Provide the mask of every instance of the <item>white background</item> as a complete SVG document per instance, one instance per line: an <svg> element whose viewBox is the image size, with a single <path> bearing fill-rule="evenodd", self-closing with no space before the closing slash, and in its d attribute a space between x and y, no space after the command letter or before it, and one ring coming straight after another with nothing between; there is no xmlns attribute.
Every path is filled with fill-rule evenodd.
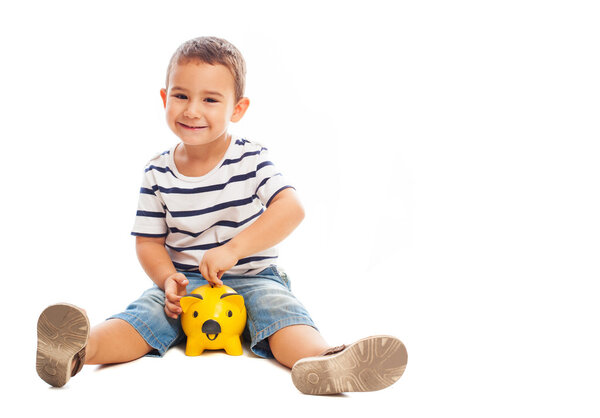
<svg viewBox="0 0 600 418"><path fill-rule="evenodd" d="M124 414L254 416L292 416L361 413L377 416L598 416L600 354L598 290L599 214L600 15L593 1L317 1L172 1L5 2L0 6L2 186L1 223L5 247L2 253L2 406L55 416ZM281 246L281 260L292 279L295 293L303 301L332 345L349 342L370 334L384 333L399 336L409 348L409 363L405 375L395 386L377 393L318 398L299 395L283 367L248 355L238 359L216 353L191 359L175 348L163 360L147 358L117 367L88 367L62 390L52 390L35 375L36 320L46 305L64 300L84 307L93 324L122 309L150 284L136 261L131 230L144 162L177 141L165 125L159 92L170 55L181 42L200 35L217 35L232 41L247 58L250 110L231 130L270 147L273 159L299 190L308 214L299 229Z"/></svg>

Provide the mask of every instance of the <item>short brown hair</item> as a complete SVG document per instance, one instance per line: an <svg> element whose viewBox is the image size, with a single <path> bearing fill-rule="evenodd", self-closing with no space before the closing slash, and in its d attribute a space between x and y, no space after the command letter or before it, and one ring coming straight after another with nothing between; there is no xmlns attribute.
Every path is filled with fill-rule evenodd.
<svg viewBox="0 0 600 418"><path fill-rule="evenodd" d="M193 61L199 61L210 65L221 64L228 68L233 75L236 100L240 99L244 96L246 68L245 60L239 50L231 43L223 39L215 37L197 37L184 43L176 50L171 59L167 70L166 83L168 89L169 78L172 71L176 65Z"/></svg>

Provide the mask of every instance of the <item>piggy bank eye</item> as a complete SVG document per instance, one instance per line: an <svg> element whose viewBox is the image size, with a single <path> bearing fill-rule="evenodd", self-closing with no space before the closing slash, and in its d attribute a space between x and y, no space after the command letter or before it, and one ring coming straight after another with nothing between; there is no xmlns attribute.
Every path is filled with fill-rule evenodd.
<svg viewBox="0 0 600 418"><path fill-rule="evenodd" d="M229 316L227 317L232 317L233 315L233 313L230 309L227 314Z"/></svg>
<svg viewBox="0 0 600 418"><path fill-rule="evenodd" d="M198 312L196 311L194 311L193 316L194 318L198 317Z"/></svg>

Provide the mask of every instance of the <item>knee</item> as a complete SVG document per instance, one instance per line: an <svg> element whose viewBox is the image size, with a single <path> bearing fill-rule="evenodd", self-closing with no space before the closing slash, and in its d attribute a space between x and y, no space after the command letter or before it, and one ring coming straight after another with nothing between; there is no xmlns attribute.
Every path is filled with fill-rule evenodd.
<svg viewBox="0 0 600 418"><path fill-rule="evenodd" d="M139 358L151 351L152 349L139 333L127 322L118 318L114 318L103 322L94 327L90 335L86 349L86 364L99 364L120 363L130 361Z"/></svg>
<svg viewBox="0 0 600 418"><path fill-rule="evenodd" d="M319 332L311 326L305 325L294 325L281 329L268 338L271 351L276 360L283 365L290 368L299 360L306 357L316 356L325 351L329 346Z"/></svg>
<svg viewBox="0 0 600 418"><path fill-rule="evenodd" d="M291 369L297 360L299 360L290 348L290 347L286 342L285 337L280 336L282 335L277 336L278 332L269 337L269 346L274 358L281 364Z"/></svg>

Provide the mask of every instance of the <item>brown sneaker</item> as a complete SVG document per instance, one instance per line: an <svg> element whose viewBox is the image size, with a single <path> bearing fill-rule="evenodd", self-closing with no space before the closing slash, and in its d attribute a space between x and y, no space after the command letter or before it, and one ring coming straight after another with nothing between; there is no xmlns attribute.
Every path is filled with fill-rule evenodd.
<svg viewBox="0 0 600 418"><path fill-rule="evenodd" d="M69 379L81 370L85 362L85 349L89 335L90 325L85 312L81 309L69 304L58 304L50 306L43 311L38 320L37 332L38 338L36 369L39 376L52 386L61 387L65 385Z"/></svg>
<svg viewBox="0 0 600 418"><path fill-rule="evenodd" d="M311 357L299 360L292 368L292 379L294 384L302 393L315 395L340 393L345 392L363 392L380 390L393 384L401 377L405 370L407 362L407 352L403 343L395 337L382 335L369 337L358 341L348 346L335 347L316 357Z"/></svg>

